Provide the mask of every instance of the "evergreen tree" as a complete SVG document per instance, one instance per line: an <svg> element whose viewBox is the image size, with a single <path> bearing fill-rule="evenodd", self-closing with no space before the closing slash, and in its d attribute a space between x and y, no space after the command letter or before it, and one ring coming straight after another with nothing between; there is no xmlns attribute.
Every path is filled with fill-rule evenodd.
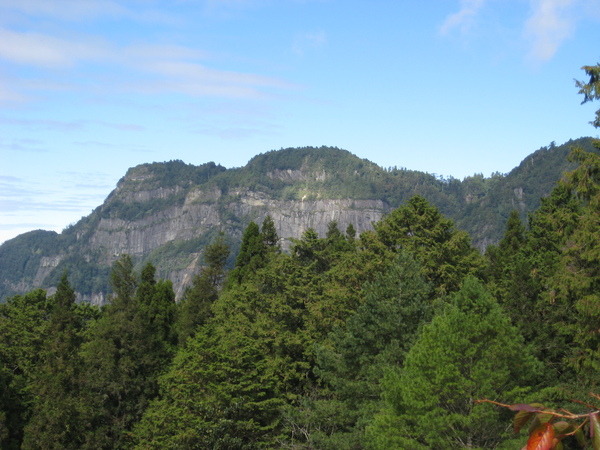
<svg viewBox="0 0 600 450"><path fill-rule="evenodd" d="M266 253L266 246L258 225L252 221L246 228L243 235L240 251L236 259L235 267L231 272L229 276L230 282L242 283L244 279L250 276L259 268L263 266Z"/></svg>
<svg viewBox="0 0 600 450"><path fill-rule="evenodd" d="M600 63L595 66L583 66L582 68L590 78L588 82L576 81L576 86L580 88L579 93L584 95L584 99L581 104L591 101L600 99ZM590 123L596 128L600 127L600 109L596 111L596 119Z"/></svg>
<svg viewBox="0 0 600 450"><path fill-rule="evenodd" d="M187 289L179 305L179 311L177 327L179 344L184 345L187 339L195 334L196 329L207 321L212 315L211 306L217 299L225 277L225 266L230 250L221 235L216 241L204 249L205 266L201 268L198 274L194 276L191 287Z"/></svg>
<svg viewBox="0 0 600 450"><path fill-rule="evenodd" d="M82 445L83 430L80 417L81 410L86 406L79 402L81 363L78 353L82 338L80 332L83 325L76 311L75 294L69 283L65 271L58 285L56 293L50 299L50 310L47 337L31 388L36 397L31 418L25 429L23 449L47 448L64 449L77 449Z"/></svg>
<svg viewBox="0 0 600 450"><path fill-rule="evenodd" d="M407 355L403 369L389 372L383 389L387 406L367 431L371 448L451 449L464 448L495 448L504 438L511 423L510 416L488 404L478 404L474 401L481 398L500 398L513 402L523 395L524 389L534 381L540 366L523 345L523 339L496 302L479 281L471 277L466 279L461 290L452 296L448 305L427 324Z"/></svg>
<svg viewBox="0 0 600 450"><path fill-rule="evenodd" d="M600 234L600 156L574 148L570 157L580 163L579 167L566 175L565 187L570 190L581 204L573 225L565 236L560 254L557 259L556 269L548 279L549 288L544 292L542 298L552 305L555 319L552 323L556 332L563 337L564 343L561 349L567 358L567 366L573 369L577 382L584 385L584 391L596 390L600 383L600 333L597 327L600 316Z"/></svg>
<svg viewBox="0 0 600 450"><path fill-rule="evenodd" d="M275 364L268 359L270 349L263 340L244 332L243 317L230 316L232 326L223 326L212 321L198 330L195 336L188 341L186 347L180 349L170 370L161 380L161 397L152 404L135 430L136 448L191 448L240 449L264 447L266 443L274 443L272 434L277 425L278 409L282 402L278 395L279 378L276 373L285 368L283 364Z"/></svg>
<svg viewBox="0 0 600 450"><path fill-rule="evenodd" d="M280 251L279 237L276 230L274 222L271 216L267 215L264 219L261 228L261 233L263 240L263 242L267 248L273 249L276 251Z"/></svg>
<svg viewBox="0 0 600 450"><path fill-rule="evenodd" d="M326 342L317 346L317 356L315 372L326 389L319 393L319 397L306 399L301 407L288 413L289 431L301 429L303 439L296 437L295 441L304 441L309 447L339 449L363 448L364 428L379 406L381 392L380 381L388 367L402 364L405 354L411 346L421 325L430 318L432 309L427 300L431 290L420 273L421 267L408 252L401 251L386 272L378 274L374 281L365 283L363 290L364 301L348 319L345 325L334 328Z"/></svg>
<svg viewBox="0 0 600 450"><path fill-rule="evenodd" d="M22 296L18 295L8 299L6 303L0 304L0 381L2 389L0 391L0 416L4 418L0 426L0 447L4 449L17 449L21 448L24 427L27 423L31 415L35 398L32 392L31 388L37 369L37 365L46 341L48 323L49 307L45 290L37 289Z"/></svg>
<svg viewBox="0 0 600 450"><path fill-rule="evenodd" d="M422 197L417 196L412 198L403 206L393 211L382 220L375 224L375 234L372 238L367 234L363 235L363 241L373 253L383 254L404 249L414 254L417 259L422 262L422 271L427 280L432 282L437 293L453 292L458 289L462 280L466 275L479 273L483 265L481 257L477 251L471 244L468 234L457 230L451 220L444 218L442 214Z"/></svg>
<svg viewBox="0 0 600 450"><path fill-rule="evenodd" d="M158 337L168 335L168 320L155 320L162 315L168 318L174 296L170 282L156 283L154 279L154 268L148 264L144 269L138 294L134 288L137 284L137 277L133 271L130 257L126 255L115 263L111 278L115 295L104 311L102 316L90 330L89 340L81 347L85 370L84 376L89 415L83 418L86 427L84 448L121 448L128 445L130 432L133 426L141 417L148 404L157 394L157 377L166 367L170 358L169 344Z"/></svg>

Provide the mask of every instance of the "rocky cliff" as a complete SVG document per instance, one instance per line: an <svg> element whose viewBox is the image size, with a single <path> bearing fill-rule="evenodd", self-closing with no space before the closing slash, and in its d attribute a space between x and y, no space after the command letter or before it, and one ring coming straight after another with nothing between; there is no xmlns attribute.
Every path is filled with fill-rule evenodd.
<svg viewBox="0 0 600 450"><path fill-rule="evenodd" d="M244 229L251 220L260 224L268 214L272 217L284 249L289 249L293 239L298 238L310 227L323 237L330 222L335 221L342 232L351 224L358 233L368 230L387 212L415 195L423 196L470 234L474 242L482 251L501 237L505 221L512 209L519 209L523 218L539 204L539 198L547 194L569 165L565 158L571 143L558 147L543 148L534 153L507 175L496 174L489 179L478 175L461 180L437 178L429 174L397 168L385 169L340 149L325 147L282 150L259 155L242 168L226 169L213 163L195 166L176 161L140 165L129 170L103 204L82 220L59 234L40 230L24 234L0 246L0 298L42 287L51 291L66 269L80 300L98 304L106 302L109 293L108 280L111 265L122 254L131 254L139 268L149 260L157 267L158 276L172 280L179 299L202 263L202 248L223 232L232 250L232 264ZM589 148L590 140L586 138L576 142Z"/></svg>

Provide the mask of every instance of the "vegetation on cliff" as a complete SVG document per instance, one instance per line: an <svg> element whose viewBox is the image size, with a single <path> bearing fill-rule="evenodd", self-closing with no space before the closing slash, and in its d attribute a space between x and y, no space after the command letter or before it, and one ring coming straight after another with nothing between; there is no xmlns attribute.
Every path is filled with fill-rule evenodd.
<svg viewBox="0 0 600 450"><path fill-rule="evenodd" d="M554 183L562 177L563 172L574 168L574 164L566 159L572 145L588 151L595 151L590 138L584 138L558 146L552 144L535 152L508 174L495 174L488 178L478 175L459 180L452 178L444 179L425 173L395 168L383 168L343 150L327 147L277 150L256 156L244 168L226 169L213 163L195 166L178 161L146 164L130 169L104 203L81 221L58 234L40 230L24 234L0 246L0 298L4 301L9 296L24 293L33 287L55 287L66 269L78 294L89 299L94 295L106 298L110 290L108 275L116 255L107 251L111 237L116 231L134 229L142 233L149 223L168 223L186 212L185 202L202 202L217 213L216 224L199 234L180 239L159 241L152 250L135 256L135 265L138 270L147 262L152 262L161 277L169 277L173 272L188 267L219 232L224 231L231 249L230 268L234 261L243 229L256 217L233 212L242 195L253 193L264 199L302 203L303 201L341 199L381 201L382 212L394 210L416 194L424 197L455 223L458 228L468 232L476 247L483 251L487 246L498 242L511 211L517 210L522 220L539 206L539 199L548 195ZM260 215L270 214L267 205L263 209Z"/></svg>

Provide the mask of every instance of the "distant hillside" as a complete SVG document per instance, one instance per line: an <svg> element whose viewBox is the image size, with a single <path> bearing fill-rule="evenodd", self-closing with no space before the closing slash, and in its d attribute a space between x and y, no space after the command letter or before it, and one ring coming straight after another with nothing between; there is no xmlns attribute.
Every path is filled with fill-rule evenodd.
<svg viewBox="0 0 600 450"><path fill-rule="evenodd" d="M463 179L441 179L426 173L400 168L384 169L347 151L329 147L285 149L257 155L242 168L228 169L213 163L196 166L177 161L141 165L130 169L103 203L88 216L59 234L40 230L26 233L4 243L0 248L0 299L36 288L52 288L66 269L80 300L103 304L109 291L107 280L111 264L123 253L131 254L139 266L150 260L157 268L159 277L172 279L179 296L201 263L202 248L223 232L233 250L231 260L235 257L242 231L250 221L261 222L267 214L272 216L285 248L291 238L298 238L310 226L323 236L330 221L336 220L343 231L350 223L359 232L367 230L386 213L415 195L421 195L435 205L460 228L470 232L474 244L481 250L500 239L511 210L518 209L523 219L538 207L540 197L547 195L563 172L572 168L566 158L571 146L578 145L589 151L593 149L590 138L583 138L558 146L552 144L533 153L508 174L496 174L489 178L477 175Z"/></svg>

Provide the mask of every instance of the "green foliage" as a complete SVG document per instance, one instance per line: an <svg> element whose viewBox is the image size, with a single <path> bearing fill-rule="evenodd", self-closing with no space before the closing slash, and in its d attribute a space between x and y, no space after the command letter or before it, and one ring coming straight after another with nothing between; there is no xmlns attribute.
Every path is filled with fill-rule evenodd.
<svg viewBox="0 0 600 450"><path fill-rule="evenodd" d="M48 328L47 321L49 313L49 307L45 291L39 289L22 296L14 296L5 303L0 305L0 380L2 387L0 394L0 414L3 418L0 427L2 439L0 443L3 449L19 449L23 438L23 429L31 414L34 395L31 391L30 386L35 375L37 365L44 346Z"/></svg>
<svg viewBox="0 0 600 450"><path fill-rule="evenodd" d="M179 305L179 311L177 322L178 339L180 346L185 345L187 339L195 334L197 328L205 323L212 315L211 306L217 299L225 277L226 265L229 249L221 235L213 244L205 248L204 256L205 266L201 268L199 273L194 276L191 287L187 289Z"/></svg>
<svg viewBox="0 0 600 450"><path fill-rule="evenodd" d="M201 330L178 354L171 369L161 380L161 399L154 402L135 431L137 448L202 448L231 449L264 447L259 442L277 426L277 410L282 401L277 398L277 372L280 368L268 361L265 356L268 349L264 347L264 341L242 335L238 330L228 330L218 327L209 326Z"/></svg>
<svg viewBox="0 0 600 450"><path fill-rule="evenodd" d="M483 264L477 251L472 247L468 234L455 228L453 222L442 215L439 210L422 198L417 196L412 198L402 207L395 210L374 226L378 245L384 247L380 251L396 251L403 249L413 253L422 263L422 273L428 281L432 282L437 292L441 293L455 291L465 276L472 273L477 273Z"/></svg>
<svg viewBox="0 0 600 450"><path fill-rule="evenodd" d="M23 449L46 448L75 449L80 448L82 441L81 410L85 407L79 401L80 388L81 362L78 352L82 339L81 332L85 326L81 316L76 313L75 294L68 281L66 272L58 283L57 292L50 298L50 309L46 339L41 354L41 361L37 365L36 372L31 383L31 391L35 394L32 415L24 430Z"/></svg>
<svg viewBox="0 0 600 450"><path fill-rule="evenodd" d="M170 361L175 337L172 327L175 312L174 295L170 281L154 281L154 267L147 265L143 270L141 284L137 285L137 276L133 273L131 259L127 254L114 264L111 279L115 295L97 322L90 328L87 340L80 349L85 370L83 376L84 384L82 401L88 406L82 420L86 428L81 439L85 442L81 448L119 448L127 445L129 433L134 424L139 421L148 404L158 393L157 377L166 367Z"/></svg>
<svg viewBox="0 0 600 450"><path fill-rule="evenodd" d="M318 448L360 448L363 444L364 428L379 407L381 391L380 382L387 368L400 364L414 340L421 325L430 319L432 309L428 301L430 288L420 274L420 265L406 252L400 252L386 272L378 274L373 282L366 282L363 289L364 301L347 320L344 326L335 327L326 342L317 346L317 355L315 371L326 388L319 398L304 401L302 417L288 418L289 426L303 430L304 442ZM327 411L327 419L320 416ZM324 419L328 427L321 427Z"/></svg>
<svg viewBox="0 0 600 450"><path fill-rule="evenodd" d="M229 275L230 282L242 283L245 279L252 276L255 272L266 264L270 254L277 253L280 251L279 239L271 216L267 215L264 220L261 229L253 220L249 223L244 232L241 245L234 268Z"/></svg>
<svg viewBox="0 0 600 450"><path fill-rule="evenodd" d="M590 78L588 82L576 81L576 86L580 88L579 93L584 95L584 99L581 104L583 104L587 102L600 99L600 63L595 66L583 66L582 68ZM594 121L590 122L596 128L600 127L600 109L596 111L596 117Z"/></svg>
<svg viewBox="0 0 600 450"><path fill-rule="evenodd" d="M524 347L522 338L493 298L475 278L467 278L459 292L451 296L448 304L423 330L420 336L408 353L403 370L389 372L385 380L384 395L387 406L368 430L373 448L391 448L394 444L400 448L434 448L445 449L468 448L493 448L503 439L506 427L500 411L487 404L476 404L475 400L484 397L514 399L523 394L523 388L531 383L540 366Z"/></svg>

